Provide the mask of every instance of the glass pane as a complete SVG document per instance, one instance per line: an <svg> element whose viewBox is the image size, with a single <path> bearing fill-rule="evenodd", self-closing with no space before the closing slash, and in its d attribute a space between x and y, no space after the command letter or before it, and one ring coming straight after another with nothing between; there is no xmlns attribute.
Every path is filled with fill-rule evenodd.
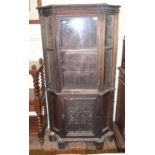
<svg viewBox="0 0 155 155"><path fill-rule="evenodd" d="M85 53L77 53L79 52L75 53L63 52L62 55L63 65L62 63L63 70L74 71L96 71L97 67L97 57L95 52L95 54L93 53L89 54Z"/></svg>
<svg viewBox="0 0 155 155"><path fill-rule="evenodd" d="M74 89L81 88L87 88L85 89L92 88L96 88L97 80L97 58L96 53L89 53L89 54L85 52L83 53L78 53L63 52L62 55L62 66L63 78L64 88Z"/></svg>
<svg viewBox="0 0 155 155"><path fill-rule="evenodd" d="M48 84L48 88L49 87L53 90L55 91L56 89L56 78L57 80L56 75L55 65L56 66L55 62L56 64L55 59L56 61L55 57L55 53L51 51L47 51L47 68L48 66L47 71Z"/></svg>
<svg viewBox="0 0 155 155"><path fill-rule="evenodd" d="M69 18L61 19L60 24L61 24L60 29L60 38L61 42L60 47L62 49L83 49L96 48L97 44L97 17L88 18L82 17L84 18L79 18L75 17L73 18Z"/></svg>
<svg viewBox="0 0 155 155"><path fill-rule="evenodd" d="M41 35L45 36L41 39L43 40L43 45L45 49L47 48L52 49L53 48L52 41L53 37L52 33L52 29L51 25L52 27L51 18L50 20L51 16L47 16L49 17L39 17L41 18L41 22L42 26L44 29L42 29L42 33L44 33Z"/></svg>
<svg viewBox="0 0 155 155"><path fill-rule="evenodd" d="M107 88L111 87L111 78L112 64L112 50L106 50L105 53L105 62L104 66L105 64L104 71L104 85L105 89L109 89Z"/></svg>
<svg viewBox="0 0 155 155"><path fill-rule="evenodd" d="M106 26L105 30L106 28L105 33L105 46L108 47L113 47L113 38L114 24L114 15L106 15Z"/></svg>

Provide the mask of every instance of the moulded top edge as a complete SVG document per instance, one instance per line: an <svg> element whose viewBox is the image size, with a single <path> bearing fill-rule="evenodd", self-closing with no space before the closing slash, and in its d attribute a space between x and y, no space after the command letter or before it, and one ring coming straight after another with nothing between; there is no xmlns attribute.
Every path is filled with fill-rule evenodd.
<svg viewBox="0 0 155 155"><path fill-rule="evenodd" d="M118 5L112 5L104 3L100 3L102 4L68 4L58 5L54 4L40 7L38 7L36 8L40 10L41 8L41 10L44 9L49 9L63 7L106 7L119 8L122 6Z"/></svg>

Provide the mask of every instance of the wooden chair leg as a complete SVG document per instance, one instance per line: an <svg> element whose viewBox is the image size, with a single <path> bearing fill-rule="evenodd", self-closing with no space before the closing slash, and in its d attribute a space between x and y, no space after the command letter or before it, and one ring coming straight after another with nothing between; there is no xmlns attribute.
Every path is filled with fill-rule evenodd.
<svg viewBox="0 0 155 155"><path fill-rule="evenodd" d="M38 134L39 140L41 145L43 145L44 140L43 137L44 139L43 130L42 121L43 123L42 119L41 108L40 95L39 80L39 74L34 74L36 75L33 75L34 90L35 96L35 105L36 103L35 107L37 115L37 120L38 130Z"/></svg>
<svg viewBox="0 0 155 155"><path fill-rule="evenodd" d="M45 95L45 83L44 70L43 59L41 58L40 57L39 62L42 66L41 73L40 71L41 83L41 87L42 95Z"/></svg>
<svg viewBox="0 0 155 155"><path fill-rule="evenodd" d="M38 130L38 134L39 140L41 145L43 145L44 139L43 129L42 124L42 117L40 112L37 112L37 118Z"/></svg>
<svg viewBox="0 0 155 155"><path fill-rule="evenodd" d="M44 70L44 63L42 57L41 59L40 57L39 62L42 66L42 69L40 73L41 81L41 88L42 94L45 98L45 83ZM44 115L43 120L45 124L45 128L47 124L47 110L46 101L46 97L44 102L43 100L43 110L44 112L43 117Z"/></svg>

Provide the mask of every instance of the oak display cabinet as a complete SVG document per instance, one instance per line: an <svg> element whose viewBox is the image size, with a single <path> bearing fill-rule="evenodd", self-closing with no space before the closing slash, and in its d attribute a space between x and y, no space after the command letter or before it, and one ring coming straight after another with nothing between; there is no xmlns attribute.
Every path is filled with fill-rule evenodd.
<svg viewBox="0 0 155 155"><path fill-rule="evenodd" d="M50 130L50 140L57 140L60 148L70 141L86 141L94 142L98 148L102 148L105 138L113 138L112 125L113 102L115 86L115 72L116 66L117 46L118 18L119 6L114 6L106 4L86 5L51 5L38 8L41 26L44 61L45 61L46 87L48 99Z"/></svg>

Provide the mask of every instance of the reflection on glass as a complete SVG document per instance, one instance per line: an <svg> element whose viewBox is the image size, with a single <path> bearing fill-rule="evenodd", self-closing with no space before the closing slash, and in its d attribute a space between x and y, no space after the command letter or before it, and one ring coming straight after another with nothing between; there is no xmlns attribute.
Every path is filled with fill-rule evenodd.
<svg viewBox="0 0 155 155"><path fill-rule="evenodd" d="M97 17L87 18L80 18L74 17L76 18L68 18L61 20L60 34L61 40L61 49L80 49L85 48L87 49L92 48L96 48L97 32Z"/></svg>
<svg viewBox="0 0 155 155"><path fill-rule="evenodd" d="M84 24L81 19L78 18L76 19L71 20L71 27L75 30L80 34L81 34L81 33L84 28Z"/></svg>

